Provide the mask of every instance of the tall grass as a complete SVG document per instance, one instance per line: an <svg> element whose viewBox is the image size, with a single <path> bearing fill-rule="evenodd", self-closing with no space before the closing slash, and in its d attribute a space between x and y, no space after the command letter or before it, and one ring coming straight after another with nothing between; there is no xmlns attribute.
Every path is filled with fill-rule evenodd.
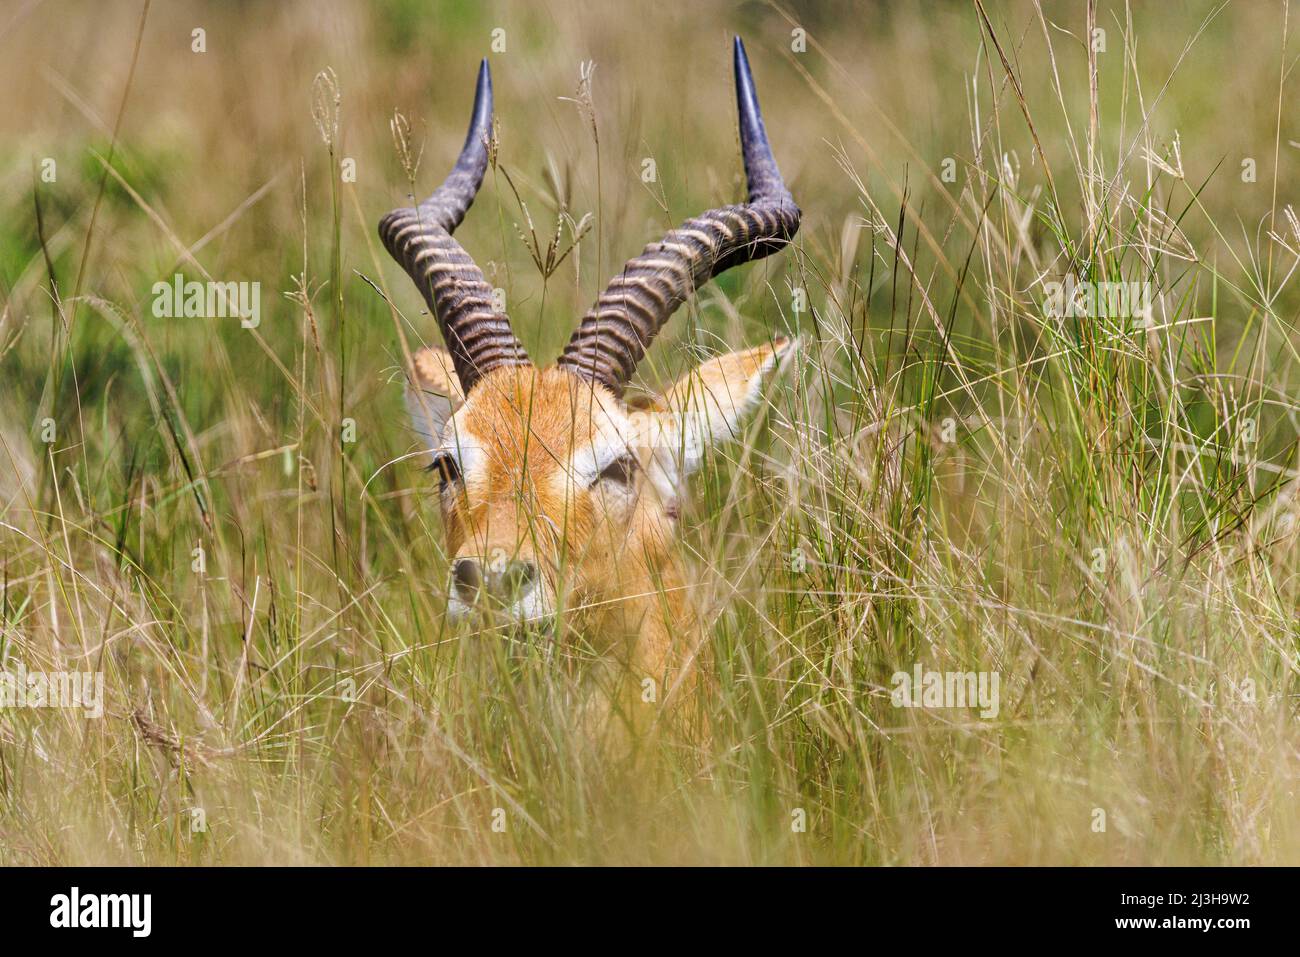
<svg viewBox="0 0 1300 957"><path fill-rule="evenodd" d="M98 722L72 711L0 710L0 863L1283 863L1300 853L1297 781L1298 566L1295 146L1288 122L1294 25L1287 4L719 5L688 11L567 5L274 4L250 16L222 5L170 3L142 7L126 3L25 6L0 18L0 78L7 93L0 232L0 653L9 667L104 672L108 709ZM612 760L579 719L594 665L580 635L558 650L454 629L443 618L445 570L437 511L398 398L401 356L436 335L413 290L374 240L376 218L439 178L462 137L474 66L501 26L507 50L492 54L500 125L498 164L459 235L507 297L517 331L536 356L552 356L617 263L685 216L741 194L727 58L729 32L745 35L778 158L806 215L798 243L783 255L723 276L677 316L642 368L648 384L667 382L700 356L797 331L805 347L758 422L696 477L682 544L706 632L708 744L664 736L647 761ZM151 285L180 271L190 278L262 282L263 324L153 317ZM1000 674L1000 714L893 707L890 676L915 667ZM1150 323L1045 310L1046 282L1149 282L1154 306ZM521 234L547 236L564 217L575 251L552 273ZM587 115L571 103L584 61L596 61ZM393 148L394 109L409 123L410 155ZM206 29L207 53L191 52L193 28Z"/></svg>

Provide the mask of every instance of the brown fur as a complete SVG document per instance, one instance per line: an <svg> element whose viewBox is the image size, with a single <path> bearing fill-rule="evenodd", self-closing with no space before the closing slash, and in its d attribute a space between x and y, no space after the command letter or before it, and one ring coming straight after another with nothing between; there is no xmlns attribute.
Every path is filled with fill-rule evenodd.
<svg viewBox="0 0 1300 957"><path fill-rule="evenodd" d="M676 489L691 466L682 430L695 430L697 449L734 433L747 412L757 405L763 378L792 343L780 341L709 361L656 398L629 406L605 389L557 368L501 367L484 375L466 401L461 396L445 351L424 348L414 358L413 381L451 420L422 426L415 406L416 426L467 452L462 478L440 496L449 556L490 561L493 556L534 561L543 572L546 606L565 609L591 645L625 668L626 687L617 697L629 703L647 678L654 680L657 701L688 697L695 684L688 670L697 650L691 605L673 543L679 509ZM578 465L598 450L622 449L611 428L638 437L628 443L639 465L630 482L595 480Z"/></svg>

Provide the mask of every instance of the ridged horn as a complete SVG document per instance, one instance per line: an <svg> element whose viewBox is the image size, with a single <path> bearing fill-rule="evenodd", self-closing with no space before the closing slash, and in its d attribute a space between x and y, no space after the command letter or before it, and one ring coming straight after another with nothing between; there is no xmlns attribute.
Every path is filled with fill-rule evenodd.
<svg viewBox="0 0 1300 957"><path fill-rule="evenodd" d="M748 202L707 211L668 233L662 241L649 244L614 277L579 326L556 364L579 376L607 387L620 396L653 339L674 311L704 282L731 267L771 255L787 245L797 231L801 214L780 174L767 137L743 43L737 36L734 43L734 70L742 156L748 182Z"/></svg>
<svg viewBox="0 0 1300 957"><path fill-rule="evenodd" d="M468 393L484 374L500 366L523 366L531 363L513 332L507 315L494 309L492 292L478 266L452 235L474 200L488 165L488 142L491 135L493 108L491 78L487 59L482 60L469 128L460 156L448 176L429 198L415 207L393 210L379 222L379 236L390 253L403 267L423 295L438 322L463 390Z"/></svg>

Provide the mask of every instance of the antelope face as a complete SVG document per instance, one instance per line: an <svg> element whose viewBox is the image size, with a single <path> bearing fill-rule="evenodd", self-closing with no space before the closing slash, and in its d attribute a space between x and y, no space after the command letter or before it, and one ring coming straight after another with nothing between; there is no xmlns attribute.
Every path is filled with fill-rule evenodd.
<svg viewBox="0 0 1300 957"><path fill-rule="evenodd" d="M413 423L431 451L451 565L447 607L455 620L478 615L499 623L548 625L558 609L607 608L631 592L642 594L663 565L677 527L685 479L700 464L709 445L737 434L748 414L759 405L764 380L793 345L788 339L707 362L660 396L631 408L604 388L559 368L503 367L483 376L467 399L457 386L449 353L430 347L415 354L407 400Z"/></svg>
<svg viewBox="0 0 1300 957"><path fill-rule="evenodd" d="M735 39L734 65L742 154L748 182L748 202L706 211L649 245L614 277L583 320L554 366L540 370L532 364L474 261L452 236L471 204L488 166L492 119L491 81L486 59L480 69L470 127L461 155L444 183L422 204L392 211L380 222L380 238L419 288L439 324L447 349L424 348L413 357L407 403L431 454L452 559L448 606L456 618L480 610L512 622L547 622L560 606L607 605L654 590L676 523L683 481L713 441L731 436L758 402L762 380L791 345L784 339L707 362L656 399L633 407L623 401L623 391L660 327L695 289L723 270L770 255L786 246L798 228L800 213L782 179L766 136L743 45Z"/></svg>

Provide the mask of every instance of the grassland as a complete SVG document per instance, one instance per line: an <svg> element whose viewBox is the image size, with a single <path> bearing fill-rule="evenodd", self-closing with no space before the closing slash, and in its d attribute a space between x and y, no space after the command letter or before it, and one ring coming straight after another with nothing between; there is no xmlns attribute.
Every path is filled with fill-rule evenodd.
<svg viewBox="0 0 1300 957"><path fill-rule="evenodd" d="M0 863L1295 863L1300 860L1300 686L1297 288L1300 131L1295 128L1296 13L1285 2L805 4L212 3L60 2L4 3L0 26L0 652L6 667L104 673L106 712L0 709ZM805 217L793 249L711 283L663 334L640 371L648 385L668 382L699 357L797 331L805 349L744 441L713 457L693 488L683 544L709 633L708 745L664 738L648 762L608 761L575 722L582 656L453 629L444 620L446 562L432 493L400 404L400 345L437 340L414 289L378 245L374 223L411 189L390 124L404 116L422 188L435 184L460 144L477 59L492 58L501 151L460 237L507 297L516 330L535 355L552 357L617 265L685 216L742 194L728 58L731 33L745 36L776 153ZM915 667L1000 674L999 715L893 707L890 676ZM152 287L180 272L188 279L261 283L261 322L154 316ZM1152 320L1059 315L1044 307L1046 282L1148 283ZM591 214L594 226L557 270L539 267L557 223ZM585 61L593 61L594 126L571 99Z"/></svg>

